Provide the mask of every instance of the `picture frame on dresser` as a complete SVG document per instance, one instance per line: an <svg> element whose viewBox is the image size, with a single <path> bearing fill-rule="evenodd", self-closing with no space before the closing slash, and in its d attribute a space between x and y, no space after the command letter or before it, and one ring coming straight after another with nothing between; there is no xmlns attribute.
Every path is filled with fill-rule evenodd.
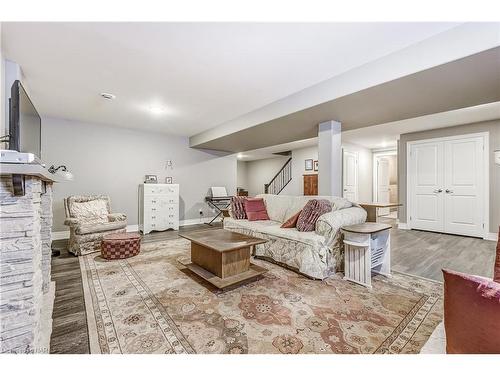
<svg viewBox="0 0 500 375"><path fill-rule="evenodd" d="M155 175L145 175L144 183L153 184L157 183L158 181L157 176Z"/></svg>

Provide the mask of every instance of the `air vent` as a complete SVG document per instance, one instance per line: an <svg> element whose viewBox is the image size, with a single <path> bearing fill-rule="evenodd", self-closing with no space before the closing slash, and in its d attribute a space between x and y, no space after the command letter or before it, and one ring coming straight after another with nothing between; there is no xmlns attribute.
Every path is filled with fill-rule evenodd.
<svg viewBox="0 0 500 375"><path fill-rule="evenodd" d="M109 93L104 93L104 92L100 94L101 97L107 100L113 100L117 97L113 94Z"/></svg>

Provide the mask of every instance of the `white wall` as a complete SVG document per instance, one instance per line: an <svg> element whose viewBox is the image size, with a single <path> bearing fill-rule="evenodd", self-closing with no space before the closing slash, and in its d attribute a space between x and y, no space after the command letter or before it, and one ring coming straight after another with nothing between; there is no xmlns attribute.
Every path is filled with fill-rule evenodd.
<svg viewBox="0 0 500 375"><path fill-rule="evenodd" d="M5 88L5 70L3 54L2 33L2 24L0 21L0 136L4 136L6 133L5 110L5 96L4 92ZM2 149L7 148L4 143L1 143L0 148Z"/></svg>
<svg viewBox="0 0 500 375"><path fill-rule="evenodd" d="M268 182L279 170L286 161L286 157L280 158L265 159L247 162L247 174L246 178L249 185L253 187L249 192L250 195L258 194L263 192L263 184ZM352 152L358 153L358 161L359 169L358 173L359 185L359 200L368 202L372 201L373 171L373 167L372 150L349 143L342 143L342 148ZM318 150L317 146L308 147L292 150L292 179L281 194L286 195L303 195L303 175L317 172L305 170L305 160L308 159L318 160ZM319 171L321 171L321 165L319 165ZM252 182L255 182L255 186L252 186Z"/></svg>
<svg viewBox="0 0 500 375"><path fill-rule="evenodd" d="M245 189L248 189L247 182L247 162L238 160L237 163L237 187Z"/></svg>
<svg viewBox="0 0 500 375"><path fill-rule="evenodd" d="M253 196L264 193L264 185L270 181L283 166L289 157L277 156L273 158L264 159L246 162L246 168L247 172L246 179L249 196Z"/></svg>
<svg viewBox="0 0 500 375"><path fill-rule="evenodd" d="M281 194L290 195L303 195L303 174L317 173L313 171L305 171L305 160L308 159L318 160L318 146L313 146L304 148L292 150L292 179L289 184L285 188Z"/></svg>
<svg viewBox="0 0 500 375"><path fill-rule="evenodd" d="M63 224L64 218L63 198L70 195L81 194L106 194L110 196L113 211L127 213L129 225L137 224L138 210L138 186L143 180L145 174L155 174L163 182L166 176L172 176L175 183L180 183L180 220L199 218L199 208L203 209L206 217L214 215L204 201L209 186L225 186L229 194L236 194L236 155L188 148L188 137L170 136L164 134L144 132L115 127L51 118L42 118L42 150L43 160L48 166L65 164L75 176L75 181L56 184L54 191L54 231L68 230ZM166 160L173 160L173 170L166 170Z"/></svg>

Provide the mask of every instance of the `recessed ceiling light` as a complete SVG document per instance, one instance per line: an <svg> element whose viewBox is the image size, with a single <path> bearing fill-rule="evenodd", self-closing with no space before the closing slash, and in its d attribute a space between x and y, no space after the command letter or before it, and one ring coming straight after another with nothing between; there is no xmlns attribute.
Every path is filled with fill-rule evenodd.
<svg viewBox="0 0 500 375"><path fill-rule="evenodd" d="M241 153L238 153L237 156L238 159L241 159L245 156Z"/></svg>
<svg viewBox="0 0 500 375"><path fill-rule="evenodd" d="M149 107L150 112L155 115L159 115L164 113L165 111L165 109L163 107L155 105L153 105Z"/></svg>
<svg viewBox="0 0 500 375"><path fill-rule="evenodd" d="M114 100L116 97L116 95L109 93L108 93L102 92L104 93L100 93L100 96L105 99L110 100Z"/></svg>

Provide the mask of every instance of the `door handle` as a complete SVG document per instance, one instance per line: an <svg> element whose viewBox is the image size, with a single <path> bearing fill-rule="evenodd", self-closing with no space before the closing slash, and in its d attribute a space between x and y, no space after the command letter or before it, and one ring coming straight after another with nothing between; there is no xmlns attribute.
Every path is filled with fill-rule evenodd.
<svg viewBox="0 0 500 375"><path fill-rule="evenodd" d="M437 189L439 190L435 190L432 192L436 193L440 193L444 190L440 189Z"/></svg>
<svg viewBox="0 0 500 375"><path fill-rule="evenodd" d="M446 189L445 192L448 193L453 193L453 191L448 189Z"/></svg>

